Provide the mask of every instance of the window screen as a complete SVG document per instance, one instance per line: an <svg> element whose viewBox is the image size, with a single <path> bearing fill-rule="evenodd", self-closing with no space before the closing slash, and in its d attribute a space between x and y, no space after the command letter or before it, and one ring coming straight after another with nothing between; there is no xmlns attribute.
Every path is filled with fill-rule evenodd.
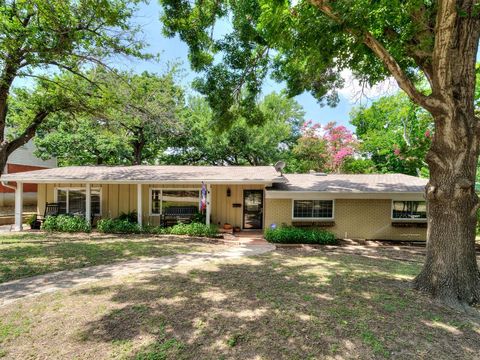
<svg viewBox="0 0 480 360"><path fill-rule="evenodd" d="M151 197L152 195L151 204L152 207L151 212L153 214L160 214L161 196L161 190L152 190Z"/></svg>
<svg viewBox="0 0 480 360"><path fill-rule="evenodd" d="M392 215L393 219L427 219L426 210L426 201L393 201L393 210Z"/></svg>
<svg viewBox="0 0 480 360"><path fill-rule="evenodd" d="M66 214L67 212L67 191L65 190L58 190L57 197L57 201L59 205L59 213L62 214Z"/></svg>
<svg viewBox="0 0 480 360"><path fill-rule="evenodd" d="M86 189L58 189L57 194L57 201L59 205L59 214L85 214L86 193ZM101 215L101 202L100 189L91 188L91 211L93 215Z"/></svg>
<svg viewBox="0 0 480 360"><path fill-rule="evenodd" d="M293 218L333 218L333 200L294 200L294 205Z"/></svg>
<svg viewBox="0 0 480 360"><path fill-rule="evenodd" d="M200 190L152 190L151 195L151 214L160 214L166 209L170 207L199 207L200 195Z"/></svg>

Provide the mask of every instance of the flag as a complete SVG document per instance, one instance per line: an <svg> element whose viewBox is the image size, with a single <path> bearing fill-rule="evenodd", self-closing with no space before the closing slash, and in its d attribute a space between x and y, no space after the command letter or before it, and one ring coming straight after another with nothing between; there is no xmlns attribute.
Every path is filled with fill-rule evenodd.
<svg viewBox="0 0 480 360"><path fill-rule="evenodd" d="M202 182L201 196L200 203L200 208L201 212L205 211L206 210L207 200L206 201L207 195L207 189L205 183Z"/></svg>

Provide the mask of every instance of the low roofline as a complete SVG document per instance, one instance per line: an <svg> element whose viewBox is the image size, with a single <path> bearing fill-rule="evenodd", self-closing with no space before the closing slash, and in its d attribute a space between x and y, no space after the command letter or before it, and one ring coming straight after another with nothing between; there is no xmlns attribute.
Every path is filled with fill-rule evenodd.
<svg viewBox="0 0 480 360"><path fill-rule="evenodd" d="M288 190L290 189L282 190L272 190L266 189L267 192L271 194L280 194L293 193L302 194L315 193L338 194L374 194L378 193L391 194L425 194L425 191L384 191L380 190L362 191L358 191L354 190L350 191L333 191L311 190Z"/></svg>
<svg viewBox="0 0 480 360"><path fill-rule="evenodd" d="M0 176L0 182L16 182L38 184L69 184L73 183L88 184L163 184L161 185L170 184L199 185L203 183L215 185L227 184L231 185L252 184L262 184L270 186L275 182L281 182L281 179L272 179L271 181L261 180L200 180L196 181L190 180L163 180L159 181L155 180L97 180L95 181L83 179L40 179L30 180L19 177L9 177L6 179Z"/></svg>
<svg viewBox="0 0 480 360"><path fill-rule="evenodd" d="M316 190L304 191L274 191L266 189L265 196L266 199L291 200L319 200L342 199L382 199L412 201L419 201L424 200L424 192L414 192L400 191L396 192L388 191L323 191Z"/></svg>

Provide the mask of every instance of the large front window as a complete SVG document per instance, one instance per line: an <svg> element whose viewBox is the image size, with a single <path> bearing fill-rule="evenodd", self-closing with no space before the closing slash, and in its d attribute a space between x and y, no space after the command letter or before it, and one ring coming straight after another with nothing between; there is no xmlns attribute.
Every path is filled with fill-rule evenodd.
<svg viewBox="0 0 480 360"><path fill-rule="evenodd" d="M293 218L300 219L333 219L333 200L293 200Z"/></svg>
<svg viewBox="0 0 480 360"><path fill-rule="evenodd" d="M57 189L57 202L59 205L59 214L85 214L86 198L86 189L66 189ZM97 216L101 215L101 190L97 188L91 188L91 213Z"/></svg>
<svg viewBox="0 0 480 360"><path fill-rule="evenodd" d="M200 200L200 190L170 190L152 189L151 192L151 214L161 214L165 212L168 208L179 207L192 207L199 208Z"/></svg>
<svg viewBox="0 0 480 360"><path fill-rule="evenodd" d="M426 201L393 201L392 218L395 219L419 220L423 220L427 218L426 207Z"/></svg>

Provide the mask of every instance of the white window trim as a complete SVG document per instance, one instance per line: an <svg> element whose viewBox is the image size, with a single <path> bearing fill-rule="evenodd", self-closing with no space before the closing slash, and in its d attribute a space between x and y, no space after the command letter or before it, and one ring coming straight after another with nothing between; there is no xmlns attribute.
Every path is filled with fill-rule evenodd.
<svg viewBox="0 0 480 360"><path fill-rule="evenodd" d="M163 210L162 206L163 200L163 191L199 191L198 204L199 206L201 195L201 188L149 188L149 216L157 217L161 216ZM152 195L153 191L160 191L160 212L158 213L152 213Z"/></svg>
<svg viewBox="0 0 480 360"><path fill-rule="evenodd" d="M66 191L73 190L73 191L77 190L82 190L86 191L86 187L55 187L54 196L54 202L58 204L58 191L61 190ZM103 198L103 194L102 187L91 187L91 190L99 190L100 200L100 213L95 213L91 215L97 216L101 216L103 212L102 209ZM68 193L67 196L66 212L68 215L69 209L69 202Z"/></svg>
<svg viewBox="0 0 480 360"><path fill-rule="evenodd" d="M423 202L427 203L426 202L425 200L404 200L392 199L391 204L391 220L395 222L427 222L428 216L424 218L394 218L393 214L394 210L394 202Z"/></svg>
<svg viewBox="0 0 480 360"><path fill-rule="evenodd" d="M330 221L335 219L335 199L292 199L291 205L292 211L292 220L307 221ZM317 218L310 217L304 218L306 217L295 217L294 214L294 202L297 201L307 201L305 200L314 201L332 201L332 217L315 217Z"/></svg>

